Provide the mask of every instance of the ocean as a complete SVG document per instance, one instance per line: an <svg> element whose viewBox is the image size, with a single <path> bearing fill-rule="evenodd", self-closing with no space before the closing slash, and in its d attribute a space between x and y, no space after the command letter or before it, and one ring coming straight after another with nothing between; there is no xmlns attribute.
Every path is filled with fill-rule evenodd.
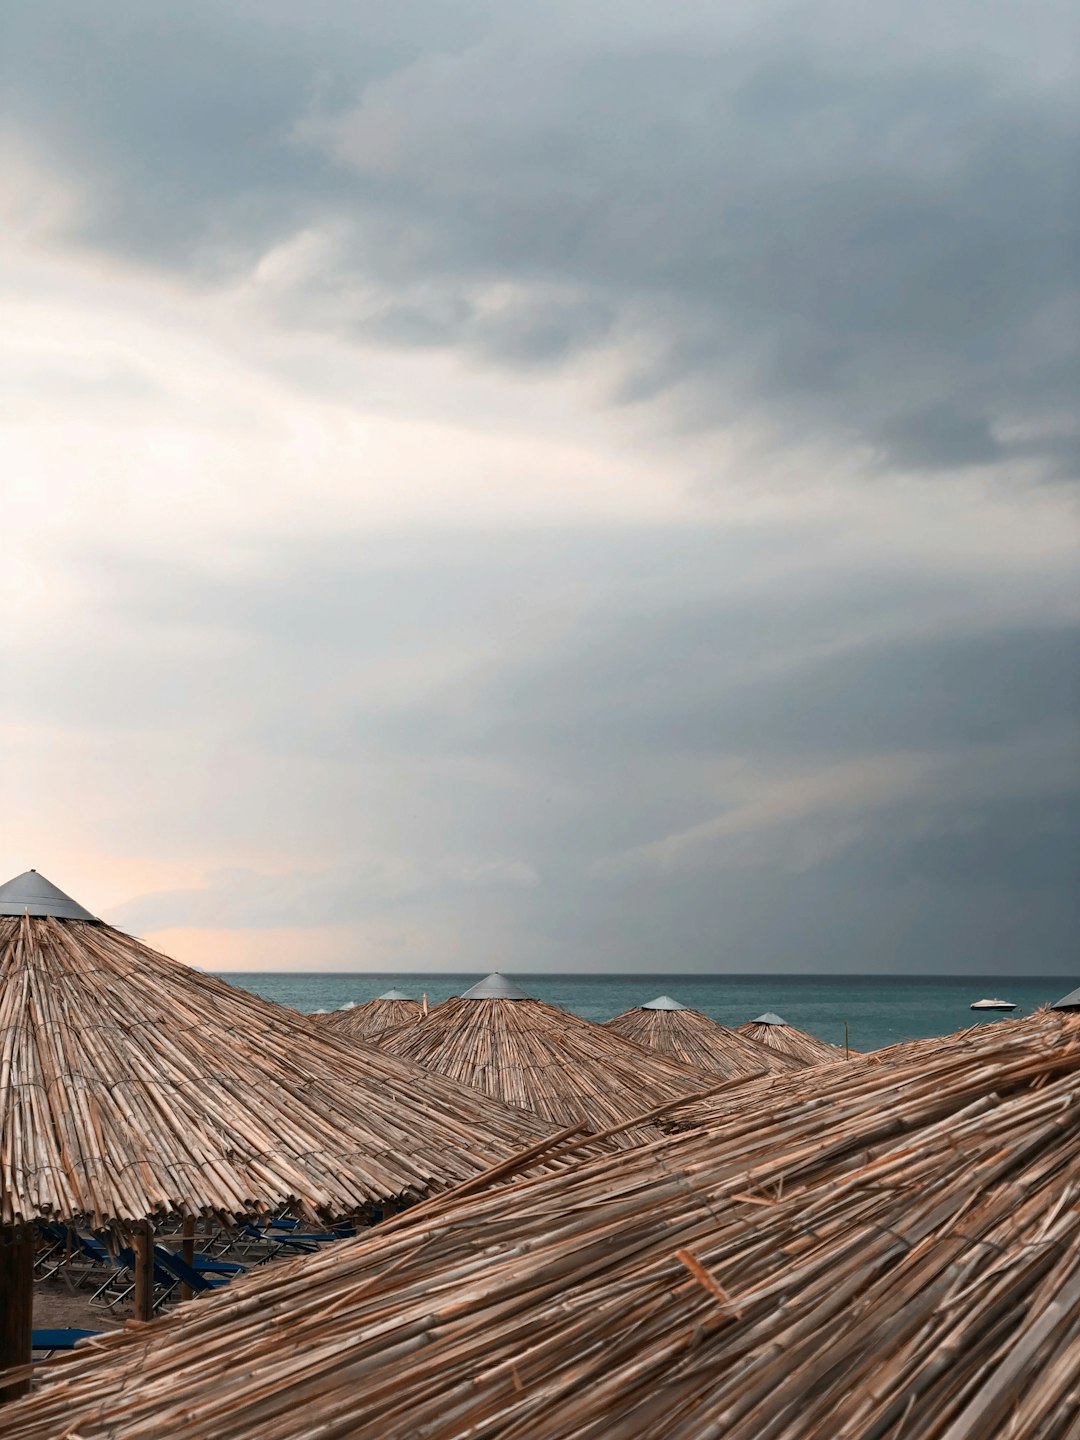
<svg viewBox="0 0 1080 1440"><path fill-rule="evenodd" d="M1015 1018L1056 1000L1076 986L1076 978L1049 977L732 975L626 974L533 975L514 973L512 979L530 994L598 1023L664 993L733 1027L770 1009L794 1025L832 1043L843 1044L846 1022L849 1043L855 1050L870 1050L902 1040L942 1035L978 1023L995 1023L1008 1016L970 1011L971 1002L984 997L1004 998L1016 1003ZM363 1002L392 987L419 999L426 991L431 1004L460 993L479 978L477 974L229 972L221 978L268 998L306 1012Z"/></svg>

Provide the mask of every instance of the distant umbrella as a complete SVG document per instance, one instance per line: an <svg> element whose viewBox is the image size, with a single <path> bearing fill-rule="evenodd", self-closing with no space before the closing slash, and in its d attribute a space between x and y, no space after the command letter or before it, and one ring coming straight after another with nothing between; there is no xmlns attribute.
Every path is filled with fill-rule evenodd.
<svg viewBox="0 0 1080 1440"><path fill-rule="evenodd" d="M726 1027L699 1011L685 1006L666 995L628 1010L606 1022L605 1028L676 1061L723 1078L740 1079L764 1073L779 1073L796 1067L798 1062Z"/></svg>
<svg viewBox="0 0 1080 1440"><path fill-rule="evenodd" d="M644 1048L607 1029L527 995L515 982L497 973L478 982L460 996L442 1002L421 1021L385 1035L380 1043L388 1050L562 1126L584 1121L594 1133L620 1124L678 1096L708 1087L713 1077ZM627 1144L656 1132L638 1126L620 1138Z"/></svg>
<svg viewBox="0 0 1080 1440"><path fill-rule="evenodd" d="M737 1027L738 1033L795 1062L807 1066L834 1061L859 1054L854 1050L833 1045L791 1025L774 1012L766 1012L753 1021L747 1022Z"/></svg>
<svg viewBox="0 0 1080 1440"><path fill-rule="evenodd" d="M1055 1003L1051 1008L1058 1010L1080 1010L1080 988L1077 988Z"/></svg>
<svg viewBox="0 0 1080 1440"><path fill-rule="evenodd" d="M319 1027L342 1040L357 1039L373 1040L391 1029L419 1020L423 1014L420 1002L395 989L390 989L372 1000L333 1011L314 1017Z"/></svg>

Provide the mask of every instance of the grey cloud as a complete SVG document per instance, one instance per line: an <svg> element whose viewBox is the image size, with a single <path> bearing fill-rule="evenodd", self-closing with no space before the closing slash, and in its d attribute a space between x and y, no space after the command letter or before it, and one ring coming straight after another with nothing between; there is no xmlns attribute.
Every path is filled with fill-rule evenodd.
<svg viewBox="0 0 1080 1440"><path fill-rule="evenodd" d="M967 813L906 815L906 839L900 844L888 832L897 814L862 817L857 839L818 864L793 869L772 864L635 876L633 885L591 879L568 894L566 907L530 916L530 929L544 936L543 948L575 963L615 970L628 968L628 955L642 968L685 970L952 973L986 974L1073 973L1080 909L1075 878L1080 851L1076 793L1062 800L1062 831L1048 823L1040 805L974 806Z"/></svg>
<svg viewBox="0 0 1080 1440"><path fill-rule="evenodd" d="M477 32L485 8L468 0L406 0L393 6L325 0L299 6L280 0L262 4L194 0L183 8L148 7L135 0L110 0L90 13L70 0L51 0L48 5L16 9L5 17L5 109L10 121L78 182L88 181L82 196L82 233L107 248L219 279L253 262L263 247L301 227L310 214L333 212L341 190L314 156L292 144L292 129L312 104L345 103L358 89L442 45L461 45Z"/></svg>
<svg viewBox="0 0 1080 1440"><path fill-rule="evenodd" d="M292 857L260 870L230 867L188 891L145 895L109 917L139 929L173 925L314 927L375 919L403 935L418 924L469 945L508 931L520 967L707 965L867 969L886 935L890 965L986 969L987 945L1007 971L1024 933L1046 969L1067 965L1077 921L1070 878L1078 860L1075 641L1068 576L1044 574L958 576L831 550L797 528L731 537L722 531L382 537L377 548L356 542L272 547L242 580L183 565L110 560L84 568L90 597L51 664L38 655L38 686L17 719L47 729L76 714L84 736L89 707L104 744L121 750L129 805L112 798L111 843L141 844L163 831L171 843L249 847L256 836ZM669 836L690 835L668 863L642 862ZM89 637L123 634L105 653ZM84 783L81 806L97 808Z"/></svg>
<svg viewBox="0 0 1080 1440"><path fill-rule="evenodd" d="M642 623L628 645L599 643L558 674L532 673L514 693L508 730L521 737L523 723L532 736L576 748L588 734L630 754L666 744L685 752L744 750L799 755L854 755L885 749L916 750L999 743L1033 727L1071 721L1080 711L1080 631L1055 628L988 635L927 637L855 648L835 656L802 659L774 676L733 660L748 637L731 632L756 628L737 614L722 610L713 615L710 639L687 649L677 627ZM551 709L551 699L574 696L572 714Z"/></svg>
<svg viewBox="0 0 1080 1440"><path fill-rule="evenodd" d="M88 232L103 244L225 277L248 272L265 249L310 229L334 238L324 264L264 291L284 322L403 345L460 347L501 366L560 365L599 347L616 355L623 374L612 399L656 405L659 424L749 424L783 447L809 440L862 454L862 465L930 471L994 466L1008 476L1075 475L1078 356L1075 151L1078 112L1066 57L1077 50L1068 8L1045 2L1023 16L963 4L870 10L830 0L795 7L623 7L620 14L555 5L541 18L524 5L245 7L194 6L171 18L113 0L89 24L57 3L22 11L12 34L14 116L92 180Z"/></svg>
<svg viewBox="0 0 1080 1440"><path fill-rule="evenodd" d="M451 904L469 890L491 892L533 889L540 878L529 864L512 858L447 855L428 867L390 858L374 861L362 858L334 867L314 867L275 874L239 869L212 871L198 889L147 893L117 907L106 917L112 922L141 932L187 925L213 928L313 927L362 921L406 910L415 913Z"/></svg>

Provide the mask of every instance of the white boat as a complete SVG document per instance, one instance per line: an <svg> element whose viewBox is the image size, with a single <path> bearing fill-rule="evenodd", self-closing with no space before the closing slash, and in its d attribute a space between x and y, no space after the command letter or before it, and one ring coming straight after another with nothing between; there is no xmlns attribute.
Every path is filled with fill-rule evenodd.
<svg viewBox="0 0 1080 1440"><path fill-rule="evenodd" d="M1011 1011L1017 1008L1015 1004L998 998L984 998L972 1003L969 1009L983 1011L987 1010L998 1011Z"/></svg>

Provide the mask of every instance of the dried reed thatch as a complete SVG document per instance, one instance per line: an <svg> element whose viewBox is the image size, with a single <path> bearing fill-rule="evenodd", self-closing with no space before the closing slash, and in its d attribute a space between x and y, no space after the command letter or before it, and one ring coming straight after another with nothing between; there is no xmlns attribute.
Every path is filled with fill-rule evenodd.
<svg viewBox="0 0 1080 1440"><path fill-rule="evenodd" d="M709 1086L710 1077L641 1047L597 1025L527 995L503 976L493 975L478 983L463 995L444 1001L418 1023L383 1036L381 1046L507 1103L527 1109L560 1126L583 1122L596 1131L619 1125L651 1107ZM645 1126L620 1137L626 1144L653 1136Z"/></svg>
<svg viewBox="0 0 1080 1440"><path fill-rule="evenodd" d="M750 1083L786 1096L775 1118L731 1104L716 1125L483 1193L441 1195L360 1240L237 1283L211 1305L190 1304L153 1325L98 1338L47 1370L43 1391L5 1411L5 1440L157 1440L294 1440L353 1436L357 1440L640 1440L887 1440L1075 1440L1080 1422L1080 1016L1044 1015L937 1044L898 1064L852 1063Z"/></svg>
<svg viewBox="0 0 1080 1440"><path fill-rule="evenodd" d="M342 1040L358 1039L373 1040L388 1031L418 1021L423 1013L419 1002L396 990L390 990L372 1000L328 1013L309 1017L327 1032Z"/></svg>
<svg viewBox="0 0 1080 1440"><path fill-rule="evenodd" d="M737 1027L737 1033L750 1039L798 1064L809 1066L846 1058L859 1053L849 1048L846 1052L843 1047L835 1046L789 1024L773 1012L767 1012L754 1020Z"/></svg>
<svg viewBox="0 0 1080 1440"><path fill-rule="evenodd" d="M161 1215L238 1214L288 1204L311 1216L338 1216L386 1199L412 1199L479 1172L485 1164L549 1133L548 1127L421 1068L368 1046L319 1034L302 1017L169 959L83 912L55 890L54 913L14 915L10 889L0 919L0 1226L47 1216L103 1227Z"/></svg>
<svg viewBox="0 0 1080 1440"><path fill-rule="evenodd" d="M648 1003L631 1009L606 1022L605 1028L678 1062L723 1078L741 1079L765 1073L780 1073L796 1067L796 1062L778 1051L767 1048L724 1026L698 1010L686 1007L667 996L661 996Z"/></svg>

